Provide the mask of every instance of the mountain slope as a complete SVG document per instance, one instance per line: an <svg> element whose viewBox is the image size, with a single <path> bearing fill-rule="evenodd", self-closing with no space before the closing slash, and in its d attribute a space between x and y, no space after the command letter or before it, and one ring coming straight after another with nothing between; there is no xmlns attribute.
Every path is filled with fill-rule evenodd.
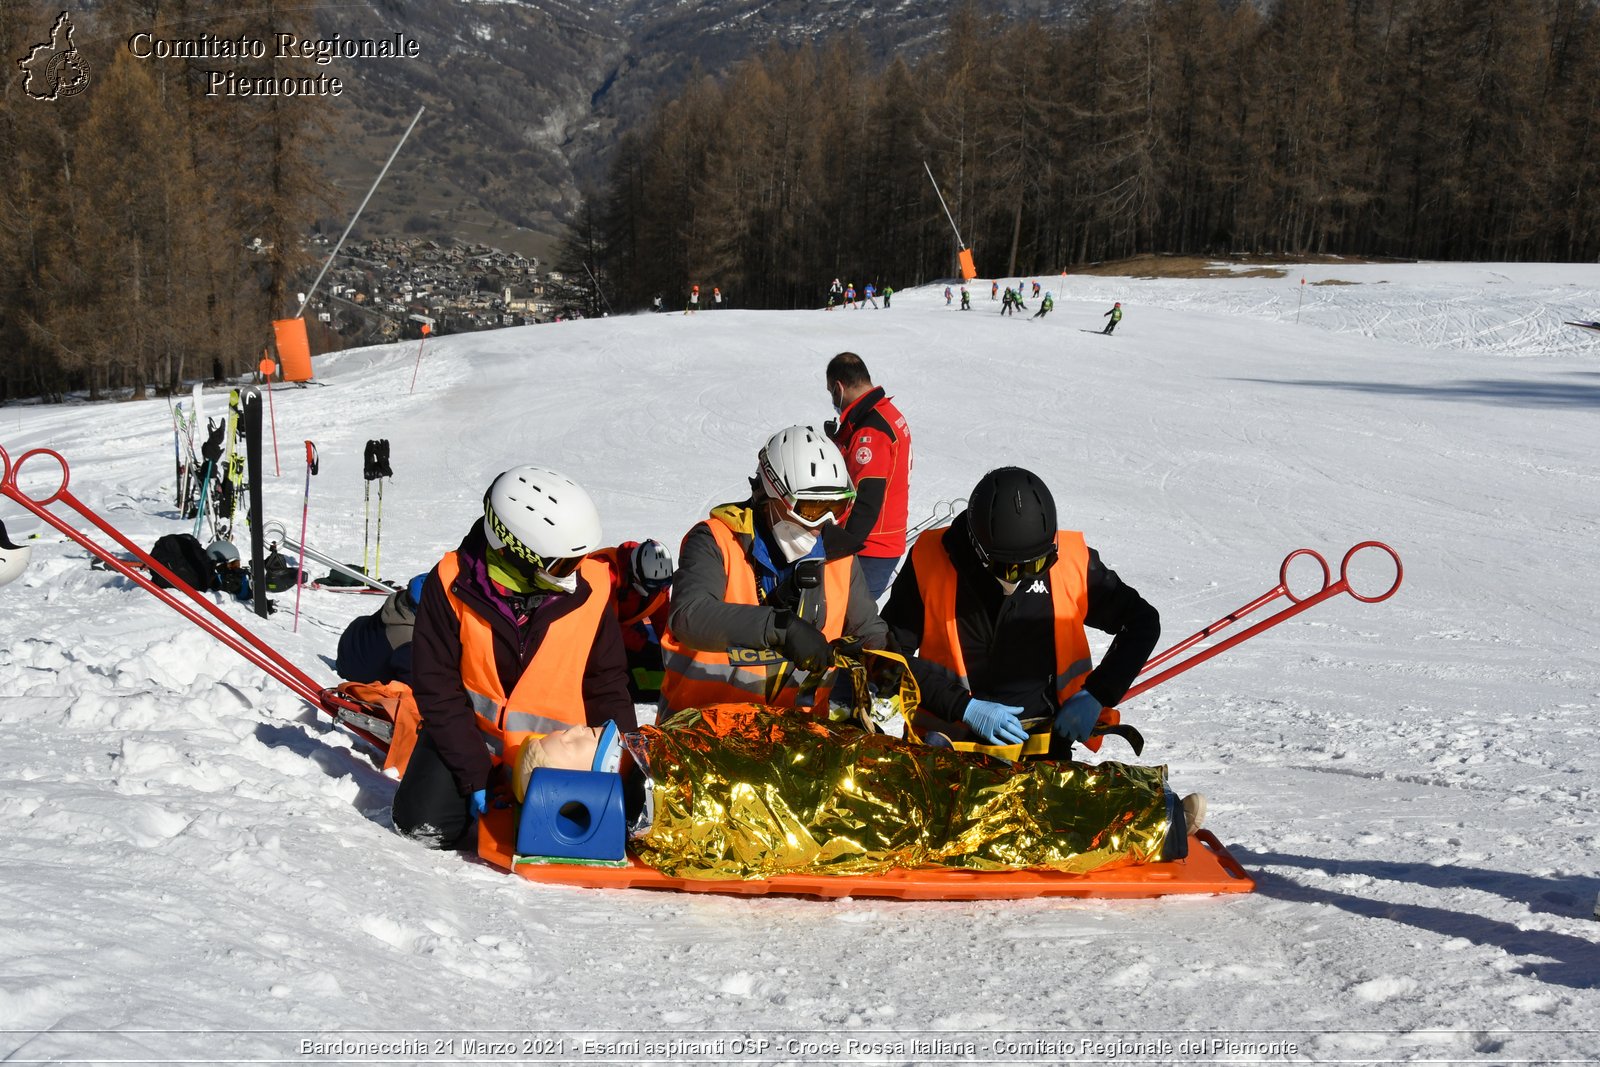
<svg viewBox="0 0 1600 1067"><path fill-rule="evenodd" d="M1399 594L1376 607L1340 597L1124 706L1179 789L1208 793L1211 826L1259 879L1250 897L1122 902L1062 900L967 904L735 899L542 888L396 838L387 824L392 787L361 747L149 597L51 536L26 576L0 593L0 1010L0 1054L19 1059L302 1058L302 1041L445 1041L550 1039L575 1059L584 1041L765 1039L770 1060L838 1061L847 1041L971 1041L1002 1062L1071 1060L1060 1043L1224 1041L1208 1058L1282 1058L1273 1042L1306 1059L1544 1061L1588 1058L1600 1019L1600 960L1594 951L1600 669L1593 443L1600 351L1587 333L1560 325L1600 306L1596 265L1317 265L1280 277L1185 279L1072 278L1044 321L946 309L936 290L898 292L892 311L644 315L431 339L412 395L413 343L318 357L320 387L274 394L283 472L264 487L271 515L297 522L306 494L300 441L315 439L323 464L310 489L310 541L343 558L360 558L363 442L392 440L382 559L389 578L424 570L474 522L486 481L513 463L544 462L573 475L596 497L609 537L677 538L713 504L742 492L759 444L777 426L827 417L821 369L839 349L859 351L905 413L916 441L911 506L919 518L1000 463L1030 465L1054 488L1063 517L1161 611L1168 644L1272 587L1286 551L1308 545L1332 558L1367 536L1395 545L1407 568ZM4 408L4 448L59 447L72 464L72 489L144 545L173 528L170 416L160 402ZM308 591L296 633L289 596L270 619L239 618L320 679L345 622L374 604ZM1129 312L1113 338L1089 335L1114 298ZM1358 560L1354 580L1368 592L1391 579L1381 562ZM695 1055L612 1050L603 1059L696 1061ZM16 505L0 500L8 530L27 532ZM904 1051L893 1062L951 1058Z"/></svg>

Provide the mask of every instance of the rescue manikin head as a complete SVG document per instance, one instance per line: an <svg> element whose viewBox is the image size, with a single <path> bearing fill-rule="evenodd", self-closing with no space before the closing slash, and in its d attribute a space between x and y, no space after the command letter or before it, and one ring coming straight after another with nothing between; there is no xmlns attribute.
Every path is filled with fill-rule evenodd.
<svg viewBox="0 0 1600 1067"><path fill-rule="evenodd" d="M490 552L488 561L492 577L516 591L526 593L537 589L570 591L576 590L576 570L583 557L601 546L601 525L597 510L588 494L568 477L550 469L522 465L498 475L485 494L483 527Z"/></svg>
<svg viewBox="0 0 1600 1067"><path fill-rule="evenodd" d="M972 545L979 559L1001 583L1014 584L1025 576L1040 573L1052 563L1056 552L1057 519L1055 505L1050 491L1036 475L1022 468L1008 467L990 471L981 478L970 495L968 503L968 527Z"/></svg>
<svg viewBox="0 0 1600 1067"><path fill-rule="evenodd" d="M542 767L564 770L616 773L621 764L622 738L615 722L608 722L602 727L574 726L525 740L516 755L512 786L519 803L526 800L528 782L533 772Z"/></svg>
<svg viewBox="0 0 1600 1067"><path fill-rule="evenodd" d="M26 568L31 557L32 546L15 544L7 534L3 523L0 523L0 587L5 586L20 576Z"/></svg>
<svg viewBox="0 0 1600 1067"><path fill-rule="evenodd" d="M765 517L786 557L790 563L811 553L823 524L842 522L856 495L842 454L828 437L808 426L798 425L784 429L771 437L758 454L758 479L766 495Z"/></svg>

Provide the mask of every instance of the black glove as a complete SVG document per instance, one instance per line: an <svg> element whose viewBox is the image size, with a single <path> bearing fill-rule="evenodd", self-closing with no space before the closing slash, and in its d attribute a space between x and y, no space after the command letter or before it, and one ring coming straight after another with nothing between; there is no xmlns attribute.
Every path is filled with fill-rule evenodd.
<svg viewBox="0 0 1600 1067"><path fill-rule="evenodd" d="M223 437L226 427L221 423L212 422L208 421L208 436L202 447L202 458L214 464L221 459L223 448Z"/></svg>
<svg viewBox="0 0 1600 1067"><path fill-rule="evenodd" d="M823 670L832 665L832 646L816 626L790 612L781 612L778 618L779 638L781 650L795 665L809 673Z"/></svg>

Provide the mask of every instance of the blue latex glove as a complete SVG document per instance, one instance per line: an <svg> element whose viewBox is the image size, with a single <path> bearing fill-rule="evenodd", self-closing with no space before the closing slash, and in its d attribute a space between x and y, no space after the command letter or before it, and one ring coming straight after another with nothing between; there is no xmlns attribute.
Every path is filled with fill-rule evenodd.
<svg viewBox="0 0 1600 1067"><path fill-rule="evenodd" d="M1011 706L973 698L963 714L963 720L988 744L1005 745L1019 744L1027 740L1028 734L1020 721L1022 707Z"/></svg>
<svg viewBox="0 0 1600 1067"><path fill-rule="evenodd" d="M1087 691L1080 690L1066 701L1059 710L1054 723L1054 734L1080 744L1088 741L1104 706Z"/></svg>
<svg viewBox="0 0 1600 1067"><path fill-rule="evenodd" d="M480 817L486 812L488 804L487 793L486 789L481 789L474 792L470 799L470 803L472 814L476 817Z"/></svg>

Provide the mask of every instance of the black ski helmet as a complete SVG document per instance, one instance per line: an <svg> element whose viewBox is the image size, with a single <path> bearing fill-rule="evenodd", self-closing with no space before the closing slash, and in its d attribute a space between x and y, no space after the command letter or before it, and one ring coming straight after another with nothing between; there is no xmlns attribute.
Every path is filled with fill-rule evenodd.
<svg viewBox="0 0 1600 1067"><path fill-rule="evenodd" d="M968 524L974 543L988 562L1026 562L1044 557L1055 543L1057 528L1056 508L1050 491L1035 474L1019 467L1006 467L990 471L981 478L970 495L968 503Z"/></svg>

